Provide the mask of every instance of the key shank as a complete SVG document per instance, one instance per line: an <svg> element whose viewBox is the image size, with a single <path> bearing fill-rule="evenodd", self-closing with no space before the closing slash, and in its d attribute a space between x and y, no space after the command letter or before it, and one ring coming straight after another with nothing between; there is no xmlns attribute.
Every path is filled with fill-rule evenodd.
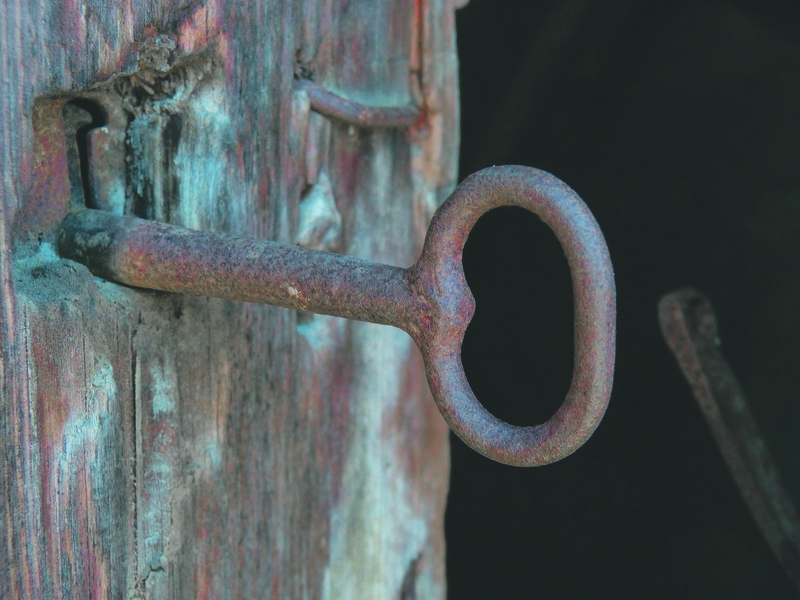
<svg viewBox="0 0 800 600"><path fill-rule="evenodd" d="M269 304L281 307L399 327L411 322L410 313L419 311L425 304L406 282L407 270L350 256L309 249L297 246L212 232L203 232L103 211L80 208L72 212L63 223L58 240L60 255L86 265L93 274L113 282L149 289Z"/></svg>

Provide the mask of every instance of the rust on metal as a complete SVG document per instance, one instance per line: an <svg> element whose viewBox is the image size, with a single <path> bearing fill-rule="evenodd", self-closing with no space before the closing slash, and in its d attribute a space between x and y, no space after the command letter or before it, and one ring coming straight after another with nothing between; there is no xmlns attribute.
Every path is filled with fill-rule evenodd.
<svg viewBox="0 0 800 600"><path fill-rule="evenodd" d="M440 207L431 221L420 258L414 266L404 269L346 256L272 242L192 230L89 209L77 209L66 218L59 235L60 255L85 264L96 275L123 284L152 289L256 302L399 327L409 333L423 354L431 392L444 419L458 436L479 453L503 463L520 466L536 466L554 462L572 453L590 437L606 410L613 379L615 348L615 290L613 273L605 240L589 209L569 187L553 176L533 168L517 166L487 168L467 178ZM573 279L575 320L575 362L571 387L561 407L547 423L530 427L513 426L496 418L478 402L467 381L460 359L462 339L476 307L465 278L461 259L463 247L474 224L487 210L510 205L522 206L538 215L554 232L566 254Z"/></svg>
<svg viewBox="0 0 800 600"><path fill-rule="evenodd" d="M800 592L800 521L794 506L782 482L769 450L748 406L743 390L720 351L716 320L709 301L694 289L684 289L664 296L659 303L658 312L661 330L691 388L726 463L743 498L766 541L796 587Z"/></svg>
<svg viewBox="0 0 800 600"><path fill-rule="evenodd" d="M299 78L296 82L296 88L305 91L309 98L311 109L333 120L360 127L377 128L395 128L406 129L412 127L418 122L420 115L419 109L413 105L401 106L375 106L354 102L325 89L309 79Z"/></svg>

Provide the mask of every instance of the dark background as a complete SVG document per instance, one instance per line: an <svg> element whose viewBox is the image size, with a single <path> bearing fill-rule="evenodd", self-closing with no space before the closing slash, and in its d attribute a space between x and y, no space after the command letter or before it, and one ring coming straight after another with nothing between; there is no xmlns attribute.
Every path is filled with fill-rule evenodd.
<svg viewBox="0 0 800 600"><path fill-rule="evenodd" d="M481 457L452 436L452 477L446 521L449 599L498 598L797 598L743 504L687 384L661 337L655 310L661 295L689 285L707 294L716 309L724 352L741 382L792 496L800 505L800 397L800 309L800 1L473 0L457 14L462 99L461 177L492 164L522 164L541 168L564 180L584 198L605 232L616 274L618 297L618 349L614 390L607 414L589 443L562 462L534 469L510 468ZM552 233L528 212L505 208L489 214L473 230L463 260L478 307L464 343L462 358L471 385L488 409L513 424L543 423L557 409L568 387L572 368L572 298L566 261Z"/></svg>

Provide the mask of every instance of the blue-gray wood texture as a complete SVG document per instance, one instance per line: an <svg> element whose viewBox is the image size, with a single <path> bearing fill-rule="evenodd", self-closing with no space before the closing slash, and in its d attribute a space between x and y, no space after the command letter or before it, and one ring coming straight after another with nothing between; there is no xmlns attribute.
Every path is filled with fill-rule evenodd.
<svg viewBox="0 0 800 600"><path fill-rule="evenodd" d="M326 249L406 267L416 260L429 216L455 185L458 135L457 72L453 0L323 0L246 2L149 0L30 3L22 0L2 0L0 32L3 188L0 221L0 418L2 502L0 506L0 595L4 598L445 598L443 518L449 468L448 431L430 399L418 350L400 330L270 307L132 289L95 279L83 266L61 259L54 250L57 227L70 201L70 140L64 136L64 104L80 95L103 107L108 125L88 135L94 203L104 208L188 226ZM374 131L339 125L310 111L307 97L293 88L297 70L347 98L376 105L420 103L423 117L413 129Z"/></svg>

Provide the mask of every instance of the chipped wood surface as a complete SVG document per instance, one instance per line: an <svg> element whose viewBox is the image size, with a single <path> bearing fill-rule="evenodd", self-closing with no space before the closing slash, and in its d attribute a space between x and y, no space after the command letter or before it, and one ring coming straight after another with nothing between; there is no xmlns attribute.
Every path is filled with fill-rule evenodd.
<svg viewBox="0 0 800 600"><path fill-rule="evenodd" d="M112 6L100 1L42 3L2 0L2 183L0 229L2 500L0 591L3 598L444 598L443 517L449 466L447 431L429 396L419 353L406 334L395 329L255 305L131 289L93 278L83 266L59 258L54 250L56 229L79 187L72 141L65 132L64 105L79 95L103 107L108 124L88 135L94 205L200 229L224 231L341 252L406 267L415 261L430 214L456 184L457 81L452 0L248 2L137 0ZM338 124L310 111L308 98L293 86L297 69L337 94L370 105L421 105L422 118L411 130L370 130Z"/></svg>

